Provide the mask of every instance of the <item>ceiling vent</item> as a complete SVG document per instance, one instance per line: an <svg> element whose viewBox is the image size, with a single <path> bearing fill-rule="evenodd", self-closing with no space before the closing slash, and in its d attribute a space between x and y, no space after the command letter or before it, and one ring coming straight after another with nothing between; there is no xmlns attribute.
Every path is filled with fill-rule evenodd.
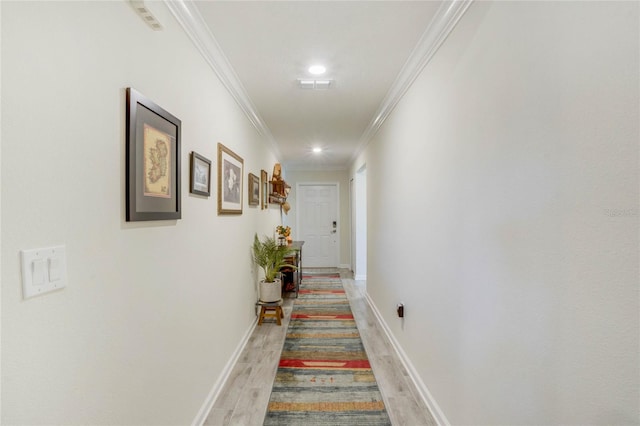
<svg viewBox="0 0 640 426"><path fill-rule="evenodd" d="M298 79L298 84L300 89L306 89L325 90L330 88L334 80L322 79Z"/></svg>
<svg viewBox="0 0 640 426"><path fill-rule="evenodd" d="M145 3L144 0L128 0L136 12L142 19L145 23L151 27L155 31L159 31L163 29L162 25L156 18L149 8Z"/></svg>

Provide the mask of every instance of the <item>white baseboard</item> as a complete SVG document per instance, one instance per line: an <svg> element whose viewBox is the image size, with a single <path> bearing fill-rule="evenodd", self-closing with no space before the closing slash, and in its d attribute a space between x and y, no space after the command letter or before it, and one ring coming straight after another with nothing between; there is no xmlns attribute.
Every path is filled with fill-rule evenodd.
<svg viewBox="0 0 640 426"><path fill-rule="evenodd" d="M346 269L351 270L351 265L349 264L340 264L339 263L338 268L342 269Z"/></svg>
<svg viewBox="0 0 640 426"><path fill-rule="evenodd" d="M354 280L359 281L366 281L367 277L367 275L366 274L362 274L360 275L356 275L354 276Z"/></svg>
<svg viewBox="0 0 640 426"><path fill-rule="evenodd" d="M217 380L214 384L205 401L192 423L192 426L202 426L209 414L216 400L219 396L231 372L235 366L239 358L255 328L257 323L257 318L248 329L234 352L222 371Z"/></svg>
<svg viewBox="0 0 640 426"><path fill-rule="evenodd" d="M437 424L441 426L451 426L449 422L437 403L420 377L415 368L396 339L368 293L366 293L366 299L374 314L378 320L407 371L410 377L416 386L421 397L427 406Z"/></svg>

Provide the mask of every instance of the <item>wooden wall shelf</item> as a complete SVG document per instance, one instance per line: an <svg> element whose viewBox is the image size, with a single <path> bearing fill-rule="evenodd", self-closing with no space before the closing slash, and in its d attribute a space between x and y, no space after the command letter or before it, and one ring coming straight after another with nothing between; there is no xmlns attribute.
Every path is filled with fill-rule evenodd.
<svg viewBox="0 0 640 426"><path fill-rule="evenodd" d="M290 187L284 180L270 180L271 191L269 197L269 203L283 205L286 201Z"/></svg>
<svg viewBox="0 0 640 426"><path fill-rule="evenodd" d="M270 194L269 197L269 203L273 204L277 204L281 205L285 203L286 201L286 197L283 197L277 194Z"/></svg>

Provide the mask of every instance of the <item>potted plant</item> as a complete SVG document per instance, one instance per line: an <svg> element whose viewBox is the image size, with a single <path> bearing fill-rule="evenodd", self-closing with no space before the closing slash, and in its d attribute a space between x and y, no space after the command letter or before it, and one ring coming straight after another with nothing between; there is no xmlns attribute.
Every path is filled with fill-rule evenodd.
<svg viewBox="0 0 640 426"><path fill-rule="evenodd" d="M255 233L253 247L253 261L264 270L264 279L260 281L259 289L261 302L275 302L281 299L281 295L282 285L279 276L281 268L285 267L296 268L295 266L287 263L286 259L290 253L290 249L286 246L279 246L274 238L266 237L262 242Z"/></svg>

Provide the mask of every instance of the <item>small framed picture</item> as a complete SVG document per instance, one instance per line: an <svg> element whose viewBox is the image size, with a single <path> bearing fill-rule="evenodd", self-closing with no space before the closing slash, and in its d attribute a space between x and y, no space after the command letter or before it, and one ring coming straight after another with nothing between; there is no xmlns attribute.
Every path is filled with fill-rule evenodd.
<svg viewBox="0 0 640 426"><path fill-rule="evenodd" d="M218 172L218 215L231 214L242 214L243 200L243 159L232 151L222 144L218 142L218 162L217 166Z"/></svg>
<svg viewBox="0 0 640 426"><path fill-rule="evenodd" d="M180 153L181 135L181 121L171 114L132 88L126 88L126 221L176 220L181 218L181 171Z"/></svg>
<svg viewBox="0 0 640 426"><path fill-rule="evenodd" d="M195 152L191 152L190 191L191 193L208 197L210 196L211 161L203 156Z"/></svg>
<svg viewBox="0 0 640 426"><path fill-rule="evenodd" d="M268 209L268 175L266 171L265 170L261 170L261 210Z"/></svg>
<svg viewBox="0 0 640 426"><path fill-rule="evenodd" d="M249 201L249 205L260 205L260 179L255 174L249 173L248 185Z"/></svg>

